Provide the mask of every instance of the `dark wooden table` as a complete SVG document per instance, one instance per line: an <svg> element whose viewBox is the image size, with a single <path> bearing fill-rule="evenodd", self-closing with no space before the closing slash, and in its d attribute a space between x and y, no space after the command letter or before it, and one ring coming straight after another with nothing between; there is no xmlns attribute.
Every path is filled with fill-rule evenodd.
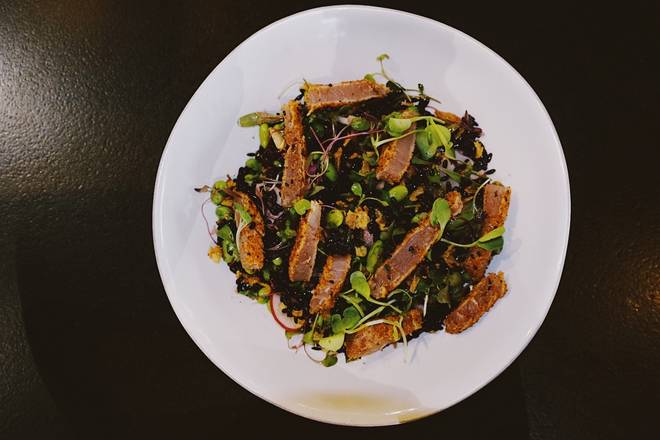
<svg viewBox="0 0 660 440"><path fill-rule="evenodd" d="M159 158L174 122L201 81L234 46L267 23L320 2L271 3L270 9L251 1L231 2L15 1L6 0L0 4L0 439L86 438L218 438L236 426L246 435L354 433L352 429L319 424L289 414L252 396L216 369L187 336L169 305L157 273L150 228L152 191ZM472 2L382 2L383 6L401 8L434 18L469 33L502 55L527 79L547 106L562 140L570 173L573 205L571 236L562 282L545 324L521 356L499 378L465 401L440 414L404 426L374 430L380 437L489 438L577 439L652 438L660 407L660 195L658 173L660 11L626 2L617 6L546 3L542 6L509 7L496 1L485 7Z"/></svg>

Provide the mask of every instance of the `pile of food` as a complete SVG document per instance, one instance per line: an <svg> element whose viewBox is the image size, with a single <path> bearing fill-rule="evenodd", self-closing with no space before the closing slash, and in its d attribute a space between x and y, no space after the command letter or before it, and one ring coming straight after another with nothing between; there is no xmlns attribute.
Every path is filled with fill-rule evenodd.
<svg viewBox="0 0 660 440"><path fill-rule="evenodd" d="M331 84L303 84L299 97L285 104L279 113L252 113L239 118L240 125L258 127L260 145L235 176L195 190L210 193L209 201L216 205L216 226L209 231L214 242L208 254L216 263L223 259L236 275L238 292L267 305L276 321L286 332L291 348L303 347L310 357L329 367L337 362L337 353L344 353L349 362L398 342L406 343L421 333L444 329L449 333L460 333L478 321L508 290L502 272L485 274L493 256L501 252L511 190L492 178L491 157L480 138L483 132L471 114L460 116L435 108L437 100L425 94L421 83L416 90L406 89L387 75L381 64L387 55L380 55L381 70L362 79Z"/></svg>

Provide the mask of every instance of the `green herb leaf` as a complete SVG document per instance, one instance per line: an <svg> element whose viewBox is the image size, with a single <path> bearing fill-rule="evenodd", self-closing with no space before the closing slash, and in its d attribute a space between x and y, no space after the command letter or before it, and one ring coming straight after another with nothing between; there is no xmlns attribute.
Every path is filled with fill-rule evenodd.
<svg viewBox="0 0 660 440"><path fill-rule="evenodd" d="M487 242L496 238L500 237L504 234L505 230L504 226L501 226L484 235L478 239L478 242L481 243Z"/></svg>
<svg viewBox="0 0 660 440"><path fill-rule="evenodd" d="M416 156L414 156L411 161L413 164L418 165L430 165L433 163L432 162L420 158ZM417 134L418 137L421 134L423 135L423 133L418 133Z"/></svg>
<svg viewBox="0 0 660 440"><path fill-rule="evenodd" d="M474 204L474 198L466 204L460 214L448 224L447 229L449 231L455 231L460 229L464 227L468 223L473 220L475 215Z"/></svg>
<svg viewBox="0 0 660 440"><path fill-rule="evenodd" d="M445 148L445 152L446 156L452 159L457 159L453 150L453 145L451 141L451 133L449 129L443 125L437 124L431 120L429 126L431 130L432 135L436 144L441 145Z"/></svg>
<svg viewBox="0 0 660 440"><path fill-rule="evenodd" d="M350 279L350 283L352 288L361 295L366 298L370 298L370 288L367 282L365 275L360 271L356 271L351 274Z"/></svg>
<svg viewBox="0 0 660 440"><path fill-rule="evenodd" d="M346 330L352 328L359 321L361 317L359 313L355 307L349 305L343 312L343 316L338 314L332 315L330 321L333 333L336 334L342 333Z"/></svg>
<svg viewBox="0 0 660 440"><path fill-rule="evenodd" d="M471 243L467 244L456 243L443 238L442 241L449 244L459 247L465 248L469 248L474 246L478 246L488 250L501 250L503 244L503 240L501 237L505 231L505 227L501 226L486 234L477 240Z"/></svg>
<svg viewBox="0 0 660 440"><path fill-rule="evenodd" d="M452 145L451 141L447 147L445 147L445 155L450 158L455 160L456 158L455 153L453 149L453 143Z"/></svg>
<svg viewBox="0 0 660 440"><path fill-rule="evenodd" d="M497 238L484 242L478 242L477 245L479 247L492 252L498 252L502 250L504 244L504 240L503 237L497 237Z"/></svg>
<svg viewBox="0 0 660 440"><path fill-rule="evenodd" d="M442 231L451 217L451 210L447 201L442 198L437 198L434 202L431 212L430 220L431 224L439 227Z"/></svg>
<svg viewBox="0 0 660 440"><path fill-rule="evenodd" d="M342 316L338 314L332 314L330 320L331 326L333 334L337 334L342 332L346 329L343 327L342 320Z"/></svg>
<svg viewBox="0 0 660 440"><path fill-rule="evenodd" d="M329 181L334 182L336 181L338 177L336 169L332 162L328 161L328 165L325 174L325 176Z"/></svg>
<svg viewBox="0 0 660 440"><path fill-rule="evenodd" d="M369 73L364 76L364 80L365 79L373 83L374 81L375 83L375 79L373 75Z"/></svg>
<svg viewBox="0 0 660 440"><path fill-rule="evenodd" d="M438 138L440 142L444 147L447 147L452 143L450 142L451 134L450 130L443 125L433 123L432 128L434 135Z"/></svg>
<svg viewBox="0 0 660 440"><path fill-rule="evenodd" d="M433 157L436 153L438 145L432 144L427 130L423 130L416 133L416 145L419 152L423 159L429 159Z"/></svg>
<svg viewBox="0 0 660 440"><path fill-rule="evenodd" d="M383 251L383 242L380 240L376 240L378 241L374 242L368 253L367 257L366 268L372 274L374 270Z"/></svg>
<svg viewBox="0 0 660 440"><path fill-rule="evenodd" d="M384 54L380 54L376 59L380 62L384 60L386 60L390 58L388 54L386 53L382 53Z"/></svg>
<svg viewBox="0 0 660 440"><path fill-rule="evenodd" d="M364 313L362 309L359 304L363 301L362 300L358 295L353 296L349 294L342 294L341 297L349 303L357 310L360 315L360 316L364 316Z"/></svg>
<svg viewBox="0 0 660 440"><path fill-rule="evenodd" d="M396 200L400 202L406 198L408 194L408 190L406 186L402 184L400 184L389 189L388 193L389 197Z"/></svg>
<svg viewBox="0 0 660 440"><path fill-rule="evenodd" d="M345 335L342 331L341 333L334 334L330 336L319 339L319 345L326 351L337 352L343 346Z"/></svg>
<svg viewBox="0 0 660 440"><path fill-rule="evenodd" d="M461 174L458 173L451 170L445 169L443 167L442 172L443 172L453 180L457 182L458 183L460 183L462 178Z"/></svg>
<svg viewBox="0 0 660 440"><path fill-rule="evenodd" d="M321 364L326 367L330 367L335 365L337 362L337 355L333 353L327 353L325 358L321 361Z"/></svg>
<svg viewBox="0 0 660 440"><path fill-rule="evenodd" d="M361 196L363 193L361 184L357 182L356 182L351 185L351 191L354 195L359 196Z"/></svg>
<svg viewBox="0 0 660 440"><path fill-rule="evenodd" d="M239 215L241 219L246 225L251 223L252 222L252 218L250 214L247 211L241 204L235 203L234 205L234 209Z"/></svg>
<svg viewBox="0 0 660 440"><path fill-rule="evenodd" d="M293 207L295 211L298 215L304 215L307 210L311 208L311 203L309 200L305 199L299 199L294 203Z"/></svg>
<svg viewBox="0 0 660 440"><path fill-rule="evenodd" d="M347 307L343 312L342 323L345 329L352 328L361 318L361 317L358 311L355 307Z"/></svg>
<svg viewBox="0 0 660 440"><path fill-rule="evenodd" d="M320 185L314 185L309 195L314 195L325 189L325 187Z"/></svg>

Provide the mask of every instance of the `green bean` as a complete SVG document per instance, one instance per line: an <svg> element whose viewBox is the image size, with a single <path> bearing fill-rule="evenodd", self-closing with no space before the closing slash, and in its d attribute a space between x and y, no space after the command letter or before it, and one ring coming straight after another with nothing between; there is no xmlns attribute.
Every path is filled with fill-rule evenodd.
<svg viewBox="0 0 660 440"><path fill-rule="evenodd" d="M266 148L268 145L270 138L269 126L265 123L264 123L259 126L259 132L260 146L264 148Z"/></svg>
<svg viewBox="0 0 660 440"><path fill-rule="evenodd" d="M231 217L231 213L232 215L231 209L225 206L218 206L216 209L216 216L220 219L225 220L229 220Z"/></svg>
<svg viewBox="0 0 660 440"><path fill-rule="evenodd" d="M334 228L338 227L342 224L344 219L344 215L342 211L337 209L332 209L327 215L326 219L327 225L330 228Z"/></svg>

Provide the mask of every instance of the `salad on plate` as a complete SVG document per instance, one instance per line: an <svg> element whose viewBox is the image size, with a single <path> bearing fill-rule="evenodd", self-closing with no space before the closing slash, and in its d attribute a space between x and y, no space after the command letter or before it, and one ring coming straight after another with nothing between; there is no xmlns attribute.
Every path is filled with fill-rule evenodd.
<svg viewBox="0 0 660 440"><path fill-rule="evenodd" d="M511 189L497 181L489 164L492 157L482 140L482 129L467 111L460 116L440 108L440 101L426 94L422 83L414 89L406 88L390 77L383 67L387 54L377 57L382 69L361 79L328 84L303 83L299 96L283 105L280 111L250 113L239 118L239 125L258 129L259 145L235 174L196 189L215 205L215 222L207 224L212 242L208 255L215 262L224 261L236 276L237 292L265 304L287 336L290 349L303 349L310 358L327 366L334 365L342 352L348 362L359 359L392 344L408 342L424 332L460 333L474 325L508 290L503 273L488 273L489 262L502 250Z"/></svg>

